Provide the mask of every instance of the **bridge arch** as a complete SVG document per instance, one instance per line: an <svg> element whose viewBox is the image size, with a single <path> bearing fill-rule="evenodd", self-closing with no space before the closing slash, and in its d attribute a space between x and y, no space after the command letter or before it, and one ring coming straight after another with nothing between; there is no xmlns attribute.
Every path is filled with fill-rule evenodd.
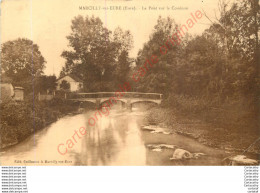
<svg viewBox="0 0 260 193"><path fill-rule="evenodd" d="M160 103L156 101L142 100L138 101L135 101L130 103L131 105L138 104L155 104L159 105Z"/></svg>
<svg viewBox="0 0 260 193"><path fill-rule="evenodd" d="M118 99L115 97L111 97L109 98L103 98L100 100L100 104L104 103L105 102L109 102L109 103L113 102L113 104L115 100L116 102L119 101L120 101L124 103L127 103L127 99Z"/></svg>
<svg viewBox="0 0 260 193"><path fill-rule="evenodd" d="M107 100L102 100L102 103L101 100L98 106L101 107L106 104L110 107L113 107L115 105L122 104L122 106L125 106L126 102L127 101L119 99L117 100L113 100L105 99Z"/></svg>
<svg viewBox="0 0 260 193"><path fill-rule="evenodd" d="M95 108L96 104L95 102L91 101L77 101L79 104L79 108Z"/></svg>
<svg viewBox="0 0 260 193"><path fill-rule="evenodd" d="M131 105L137 103L154 103L159 105L160 103L161 105L161 100L146 99L132 99L130 103Z"/></svg>
<svg viewBox="0 0 260 193"><path fill-rule="evenodd" d="M87 102L91 103L96 104L96 99L80 98L82 99L71 99L74 101L83 102Z"/></svg>

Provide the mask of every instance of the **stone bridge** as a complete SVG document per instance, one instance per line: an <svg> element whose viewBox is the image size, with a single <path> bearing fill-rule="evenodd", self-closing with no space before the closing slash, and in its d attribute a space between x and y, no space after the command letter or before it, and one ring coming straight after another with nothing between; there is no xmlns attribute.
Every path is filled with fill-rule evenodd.
<svg viewBox="0 0 260 193"><path fill-rule="evenodd" d="M124 92L118 99L115 92L95 92L93 93L75 93L67 97L69 98L66 99L81 102L88 102L96 104L98 106L106 102L115 103L117 103L117 101L120 101L125 104L129 107L131 108L132 104L140 102L150 102L158 104L161 104L163 95L158 93L152 93L132 92Z"/></svg>

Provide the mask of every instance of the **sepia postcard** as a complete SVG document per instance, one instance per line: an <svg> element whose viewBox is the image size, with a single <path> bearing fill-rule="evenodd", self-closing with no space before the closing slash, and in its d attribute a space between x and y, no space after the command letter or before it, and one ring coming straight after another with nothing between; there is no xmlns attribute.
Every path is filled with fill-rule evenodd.
<svg viewBox="0 0 260 193"><path fill-rule="evenodd" d="M1 83L0 162L1 166L46 166L190 166L259 165L260 145L259 95L260 85L259 70L260 58L259 41L260 12L258 0L148 0L9 0L1 0Z"/></svg>

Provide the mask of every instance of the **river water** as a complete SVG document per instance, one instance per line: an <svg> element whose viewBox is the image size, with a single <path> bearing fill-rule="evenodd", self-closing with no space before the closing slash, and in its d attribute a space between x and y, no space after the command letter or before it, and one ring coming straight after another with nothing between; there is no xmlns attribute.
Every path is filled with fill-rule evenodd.
<svg viewBox="0 0 260 193"><path fill-rule="evenodd" d="M141 129L144 124L144 112L138 110L131 112L114 110L110 112L110 116L104 116L100 118L94 127L88 127L88 117L94 112L90 112L76 115L63 117L43 130L37 132L22 142L14 146L8 148L1 153L1 165L91 165L124 165L128 166L133 165L221 165L221 161L224 157L223 151L208 147L203 145L191 138L176 134L162 133L158 133ZM173 145L179 148L187 150L193 153L202 153L206 155L195 159L191 159L169 160L172 156L174 149L169 148L157 149L152 149L148 146L159 144ZM73 133L81 127L85 127L87 132L85 136L79 136L82 138L77 138L72 148L68 148L66 155L61 155L57 149L58 145L62 143L65 144L68 139L72 139Z"/></svg>

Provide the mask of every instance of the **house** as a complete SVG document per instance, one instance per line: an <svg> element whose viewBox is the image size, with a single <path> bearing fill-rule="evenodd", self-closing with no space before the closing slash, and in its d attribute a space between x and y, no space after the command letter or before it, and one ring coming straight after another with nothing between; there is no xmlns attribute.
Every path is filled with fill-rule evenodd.
<svg viewBox="0 0 260 193"><path fill-rule="evenodd" d="M66 75L62 77L61 77L56 81L57 85L56 89L59 90L68 90L72 92L78 91L83 88L83 81L78 78L77 76L71 75Z"/></svg>
<svg viewBox="0 0 260 193"><path fill-rule="evenodd" d="M14 100L19 101L23 101L24 99L24 88L20 87L14 87Z"/></svg>

